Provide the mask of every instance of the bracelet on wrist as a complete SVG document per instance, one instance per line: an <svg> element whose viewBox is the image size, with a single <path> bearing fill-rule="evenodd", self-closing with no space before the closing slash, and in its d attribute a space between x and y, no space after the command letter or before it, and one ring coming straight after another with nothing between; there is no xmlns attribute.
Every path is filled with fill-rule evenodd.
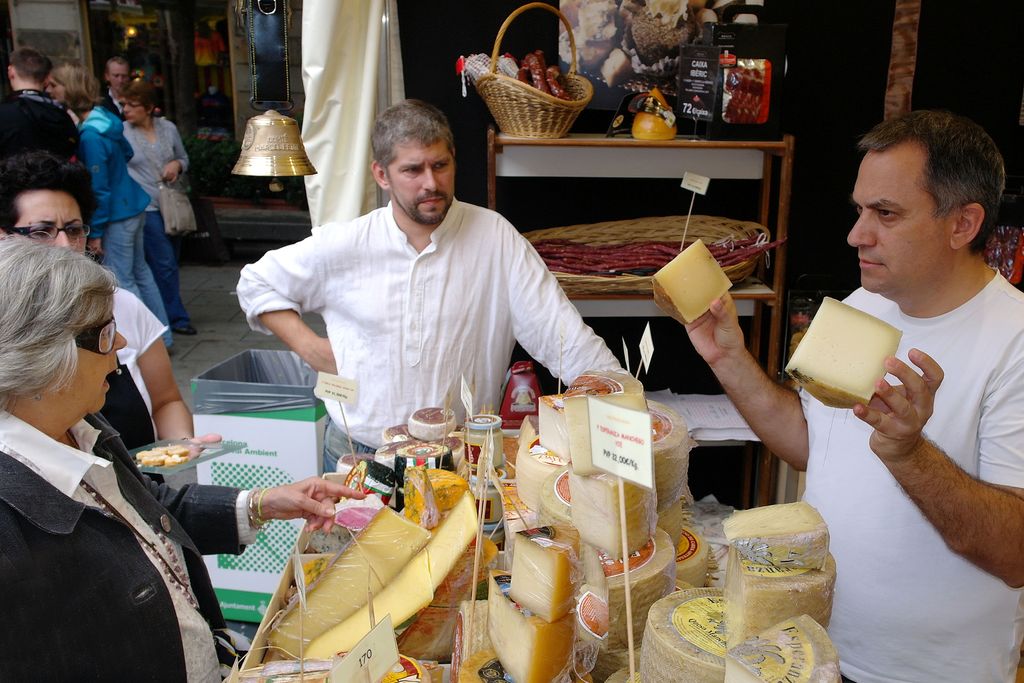
<svg viewBox="0 0 1024 683"><path fill-rule="evenodd" d="M260 502L265 489L259 488L254 488L250 490L247 501L247 505L248 519L250 527L254 529L259 529L267 522L260 516Z"/></svg>

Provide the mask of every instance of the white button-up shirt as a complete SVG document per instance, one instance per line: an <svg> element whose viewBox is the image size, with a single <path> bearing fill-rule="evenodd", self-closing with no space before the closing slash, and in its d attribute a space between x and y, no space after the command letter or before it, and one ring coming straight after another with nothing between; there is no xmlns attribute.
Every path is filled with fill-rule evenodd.
<svg viewBox="0 0 1024 683"><path fill-rule="evenodd" d="M499 213L455 200L444 221L432 232L430 245L418 253L394 220L391 204L347 223L333 223L315 228L309 239L269 252L257 262L243 268L236 293L252 329L269 332L258 320L262 313L289 309L323 316L340 376L358 381L357 404L344 407L352 438L369 445L379 445L384 427L406 422L413 411L424 406L459 406L462 375L474 390L474 411L487 406L499 410L500 393L515 341L555 375L568 382L584 371L618 369L620 365L601 339L586 325L532 246ZM339 425L343 424L339 403L327 400L328 413Z"/></svg>

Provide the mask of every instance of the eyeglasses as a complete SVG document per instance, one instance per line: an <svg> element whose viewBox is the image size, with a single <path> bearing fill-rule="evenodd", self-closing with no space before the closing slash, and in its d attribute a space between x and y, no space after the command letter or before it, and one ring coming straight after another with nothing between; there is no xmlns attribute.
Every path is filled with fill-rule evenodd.
<svg viewBox="0 0 1024 683"><path fill-rule="evenodd" d="M115 319L111 319L95 327L84 330L75 337L75 345L85 350L104 355L110 353L113 349L117 331Z"/></svg>
<svg viewBox="0 0 1024 683"><path fill-rule="evenodd" d="M26 226L5 227L5 231L10 234L16 234L40 241L50 241L55 239L60 232L64 232L69 241L79 241L90 235L91 227L83 223L75 223L59 227L51 223L40 223Z"/></svg>

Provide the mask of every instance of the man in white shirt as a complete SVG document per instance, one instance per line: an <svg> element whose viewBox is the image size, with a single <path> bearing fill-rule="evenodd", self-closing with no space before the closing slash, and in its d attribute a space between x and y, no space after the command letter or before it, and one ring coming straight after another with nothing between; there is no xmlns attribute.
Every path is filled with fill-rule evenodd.
<svg viewBox="0 0 1024 683"><path fill-rule="evenodd" d="M321 225L304 241L271 252L243 269L236 293L253 329L275 334L314 368L358 381L358 401L353 405L326 403L331 419L325 452L324 470L335 470L337 456L349 449L337 426L346 423L358 450L372 450L381 444L383 428L406 422L413 411L424 406L459 405L461 376L474 388L475 406L498 406L500 388L515 342L565 381L589 369L618 369L618 362L604 344L583 321L531 245L499 214L454 199L455 158L451 131L444 115L430 104L409 99L382 112L373 129L373 178L392 197L389 205L349 222ZM308 311L323 316L328 338L319 337L299 317Z"/></svg>
<svg viewBox="0 0 1024 683"><path fill-rule="evenodd" d="M845 301L904 331L897 353L884 362L888 375L877 382L873 399L850 410L828 408L804 391L798 394L773 382L745 350L731 298L714 301L708 314L686 327L691 340L748 422L772 451L808 476L805 500L820 510L828 525L838 575L829 632L840 656L844 680L859 683L1013 683L1024 629L1024 400L1024 295L986 264L983 250L994 225L1005 178L1002 159L992 139L975 123L950 113L919 111L878 124L859 144L864 156L851 198L859 215L846 240L858 251L862 287Z"/></svg>

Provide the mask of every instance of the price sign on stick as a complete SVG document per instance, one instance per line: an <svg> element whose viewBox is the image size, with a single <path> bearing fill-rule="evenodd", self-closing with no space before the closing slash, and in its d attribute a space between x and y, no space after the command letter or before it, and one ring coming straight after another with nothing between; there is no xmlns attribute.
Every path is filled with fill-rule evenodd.
<svg viewBox="0 0 1024 683"><path fill-rule="evenodd" d="M696 196L698 193L704 195L708 189L710 178L694 173L688 171L685 172L681 183L681 187L693 192L687 216L680 248L681 251L685 246L687 231L693 209Z"/></svg>
<svg viewBox="0 0 1024 683"><path fill-rule="evenodd" d="M334 400L344 404L351 405L355 403L358 395L358 384L356 380L344 378L329 373L319 372L316 384L314 388L314 395L323 400Z"/></svg>
<svg viewBox="0 0 1024 683"><path fill-rule="evenodd" d="M399 655L390 613L358 642L346 656L335 664L331 671L330 683L358 683L364 681L375 683L388 674L399 661Z"/></svg>
<svg viewBox="0 0 1024 683"><path fill-rule="evenodd" d="M628 348L625 340L622 336L622 340L624 359L624 363L625 369L628 374L632 374L631 372L630 365Z"/></svg>
<svg viewBox="0 0 1024 683"><path fill-rule="evenodd" d="M463 374L461 380L461 399L466 412L467 419L473 417L473 396L472 391Z"/></svg>
<svg viewBox="0 0 1024 683"><path fill-rule="evenodd" d="M654 347L650 325L648 321L642 336L639 347L644 372L649 374L649 365L653 355Z"/></svg>
<svg viewBox="0 0 1024 683"><path fill-rule="evenodd" d="M645 411L639 411L613 405L598 397L588 396L588 405L593 463L597 468L647 488L653 488L652 445L651 415Z"/></svg>

